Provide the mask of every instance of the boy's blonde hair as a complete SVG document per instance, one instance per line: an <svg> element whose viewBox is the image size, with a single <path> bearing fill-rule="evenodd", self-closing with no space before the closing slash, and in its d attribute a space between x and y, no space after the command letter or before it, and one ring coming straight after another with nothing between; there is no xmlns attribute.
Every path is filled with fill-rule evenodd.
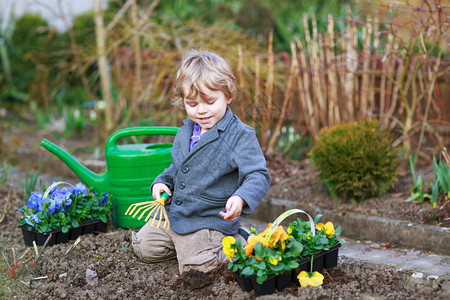
<svg viewBox="0 0 450 300"><path fill-rule="evenodd" d="M175 105L183 106L182 105L185 98L191 99L196 97L200 93L200 97L206 99L206 95L201 89L202 86L213 91L222 91L227 99L230 100L230 104L234 100L236 93L235 77L230 67L223 58L216 54L207 51L201 52L191 50L184 55L181 65L176 75L174 94L172 100ZM184 90L188 91L186 95Z"/></svg>

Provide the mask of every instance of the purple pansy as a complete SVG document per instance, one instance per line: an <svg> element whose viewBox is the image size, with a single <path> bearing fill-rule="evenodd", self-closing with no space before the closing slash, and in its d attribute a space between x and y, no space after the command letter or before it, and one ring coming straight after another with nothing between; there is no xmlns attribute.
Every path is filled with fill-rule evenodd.
<svg viewBox="0 0 450 300"><path fill-rule="evenodd" d="M36 214L33 214L30 216L31 218L36 224L41 222L41 221L37 216Z"/></svg>
<svg viewBox="0 0 450 300"><path fill-rule="evenodd" d="M39 204L40 203L42 202L43 194L44 193L38 193L32 192L30 197L28 201L28 207L31 209L38 208Z"/></svg>
<svg viewBox="0 0 450 300"><path fill-rule="evenodd" d="M84 196L86 195L87 191L86 185L85 187L82 183L77 183L72 189L74 194L77 195L81 194L80 193Z"/></svg>
<svg viewBox="0 0 450 300"><path fill-rule="evenodd" d="M109 193L105 192L106 193L103 193L102 205L104 205L108 203L108 201Z"/></svg>

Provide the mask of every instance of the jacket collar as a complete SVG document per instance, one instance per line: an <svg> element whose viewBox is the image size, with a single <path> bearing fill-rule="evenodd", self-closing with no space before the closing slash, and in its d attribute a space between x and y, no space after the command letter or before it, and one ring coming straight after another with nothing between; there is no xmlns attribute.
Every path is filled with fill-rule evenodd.
<svg viewBox="0 0 450 300"><path fill-rule="evenodd" d="M194 125L193 121L189 119L183 121L185 129L180 137L180 141L182 146L182 153L185 158L190 156L205 145L219 138L219 131L224 131L232 119L233 118L233 114L230 108L228 106L223 118L204 134L194 148L189 153L189 148L190 140L192 133Z"/></svg>
<svg viewBox="0 0 450 300"><path fill-rule="evenodd" d="M222 119L211 128L210 130L217 128L216 130L224 131L233 116L233 114L230 108L228 106ZM185 119L183 122L183 124L187 125L188 129L190 130L190 134L192 134L194 123L193 121L189 119Z"/></svg>

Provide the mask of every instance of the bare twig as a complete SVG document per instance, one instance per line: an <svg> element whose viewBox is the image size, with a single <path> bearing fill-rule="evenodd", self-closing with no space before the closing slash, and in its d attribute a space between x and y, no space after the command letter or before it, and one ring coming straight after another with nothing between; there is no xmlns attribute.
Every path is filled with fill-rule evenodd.
<svg viewBox="0 0 450 300"><path fill-rule="evenodd" d="M9 190L5 205L3 211L3 213L0 219L0 224L7 219L6 218L6 217L8 213L8 206L10 198L12 186L12 184L10 184Z"/></svg>
<svg viewBox="0 0 450 300"><path fill-rule="evenodd" d="M38 260L44 251L47 245L53 234L51 233L50 233L39 253L35 261L37 263Z"/></svg>
<svg viewBox="0 0 450 300"><path fill-rule="evenodd" d="M30 251L30 248L27 248L25 252L19 257L19 261L23 259L22 258Z"/></svg>
<svg viewBox="0 0 450 300"><path fill-rule="evenodd" d="M15 265L17 263L16 260L14 247L12 247L12 251L13 261L13 265Z"/></svg>
<svg viewBox="0 0 450 300"><path fill-rule="evenodd" d="M81 237L78 237L74 243L67 249L63 256L64 257L74 249L78 244L81 240Z"/></svg>
<svg viewBox="0 0 450 300"><path fill-rule="evenodd" d="M36 242L33 240L33 249L34 247L36 258L39 254L39 252L37 248Z"/></svg>

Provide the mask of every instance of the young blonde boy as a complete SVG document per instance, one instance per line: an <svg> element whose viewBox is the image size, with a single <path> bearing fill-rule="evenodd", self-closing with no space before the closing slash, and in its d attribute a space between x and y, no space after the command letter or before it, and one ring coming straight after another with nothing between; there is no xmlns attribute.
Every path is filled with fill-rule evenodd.
<svg viewBox="0 0 450 300"><path fill-rule="evenodd" d="M228 107L234 101L236 94L235 78L230 67L221 56L208 52L189 51L185 56L176 76L173 99L175 103L184 105L188 118L178 132L173 143L171 166L155 179L152 188L152 197L157 200L164 191L172 197L166 207L171 226L169 230L152 227L149 222L138 232L132 234L134 252L142 260L149 263L162 261L177 257L180 274L191 269L208 272L214 269L217 264L228 260L222 250L222 239L228 235L236 235L240 225L240 216L250 216L262 200L270 186L270 175L266 167L266 162L254 130L242 122Z"/></svg>

